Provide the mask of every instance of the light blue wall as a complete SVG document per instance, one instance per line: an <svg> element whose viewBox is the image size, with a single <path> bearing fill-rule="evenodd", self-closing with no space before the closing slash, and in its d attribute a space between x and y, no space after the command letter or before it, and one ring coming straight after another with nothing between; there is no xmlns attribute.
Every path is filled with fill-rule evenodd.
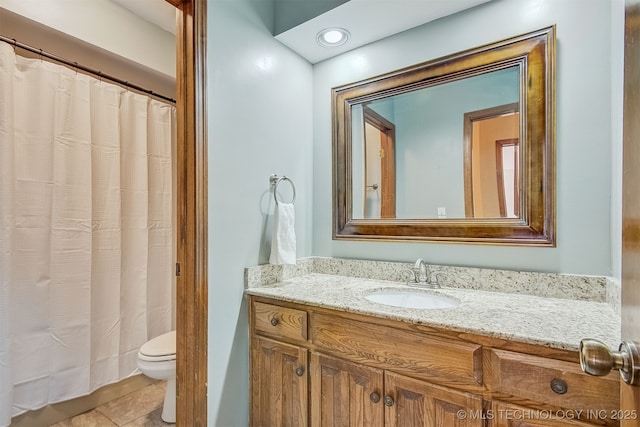
<svg viewBox="0 0 640 427"><path fill-rule="evenodd" d="M266 218L273 212L274 203L267 178L273 173L288 175L295 183L297 191L296 210L296 226L298 257L311 255L312 176L309 172L312 162L312 66L272 38L271 27L273 20L272 2L261 0L210 0L208 4L207 55L208 114L209 282L209 311L208 422L210 426L237 427L248 425L248 331L246 302L243 297L243 271L245 267L268 262L270 225Z"/></svg>
<svg viewBox="0 0 640 427"><path fill-rule="evenodd" d="M612 7L611 20L611 34L610 59L612 75L610 80L611 88L611 137L612 159L611 206L611 252L612 276L620 280L622 276L621 266L622 254L622 165L623 161L622 144L623 114L623 95L624 61L620 59L624 57L624 26L625 0L611 0Z"/></svg>
<svg viewBox="0 0 640 427"><path fill-rule="evenodd" d="M420 96L407 95L394 97L394 111L396 130L396 169L397 173L396 194L396 214L398 218L437 218L437 208L444 207L449 218L465 218L464 193L464 114L496 106L518 102L519 92L519 68L510 68L433 87L421 92Z"/></svg>
<svg viewBox="0 0 640 427"><path fill-rule="evenodd" d="M431 263L584 274L610 275L618 261L612 258L612 217L617 217L619 208L612 205L612 168L615 163L612 154L621 143L611 123L617 126L621 113L615 104L620 96L620 88L612 83L622 60L621 50L611 48L623 43L612 27L612 23L623 24L619 16L612 16L612 0L496 0L408 31L314 65L314 184L313 255L411 261L421 257ZM532 248L526 247L332 241L331 236L331 88L462 50L553 25L557 28L557 248Z"/></svg>

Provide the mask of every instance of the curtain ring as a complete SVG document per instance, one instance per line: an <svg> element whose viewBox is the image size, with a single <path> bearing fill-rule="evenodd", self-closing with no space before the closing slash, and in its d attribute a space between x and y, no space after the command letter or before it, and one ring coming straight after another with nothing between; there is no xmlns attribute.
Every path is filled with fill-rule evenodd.
<svg viewBox="0 0 640 427"><path fill-rule="evenodd" d="M274 198L276 205L283 201L278 200L277 193L277 187L281 181L287 181L291 184L293 194L292 195L292 199L290 204L294 204L296 197L296 191L295 186L292 180L286 176L278 176L274 174L270 176L270 183L273 188Z"/></svg>

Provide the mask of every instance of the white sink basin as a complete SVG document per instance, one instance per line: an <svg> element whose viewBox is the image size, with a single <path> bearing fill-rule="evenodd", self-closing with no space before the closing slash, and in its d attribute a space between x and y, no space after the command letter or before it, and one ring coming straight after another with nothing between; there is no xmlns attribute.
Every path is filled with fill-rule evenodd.
<svg viewBox="0 0 640 427"><path fill-rule="evenodd" d="M455 298L440 294L413 291L407 290L390 289L386 290L376 291L365 296L365 299L375 303L397 307L405 308L424 309L439 309L452 308L457 306L461 303Z"/></svg>

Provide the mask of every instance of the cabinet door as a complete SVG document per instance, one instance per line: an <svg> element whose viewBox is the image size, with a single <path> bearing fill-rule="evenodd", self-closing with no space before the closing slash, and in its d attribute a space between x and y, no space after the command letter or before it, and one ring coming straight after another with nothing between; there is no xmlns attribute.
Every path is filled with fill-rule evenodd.
<svg viewBox="0 0 640 427"><path fill-rule="evenodd" d="M256 336L252 339L251 358L251 426L256 427L290 427L308 426L308 385L307 362L307 350L261 337Z"/></svg>
<svg viewBox="0 0 640 427"><path fill-rule="evenodd" d="M384 408L382 400L383 390L383 371L356 364L316 353L311 353L311 390L312 426L371 427L378 427L384 424Z"/></svg>
<svg viewBox="0 0 640 427"><path fill-rule="evenodd" d="M384 402L387 407L385 414L385 427L482 427L484 423L482 419L482 400L479 396L442 387L392 373L385 372L385 393Z"/></svg>

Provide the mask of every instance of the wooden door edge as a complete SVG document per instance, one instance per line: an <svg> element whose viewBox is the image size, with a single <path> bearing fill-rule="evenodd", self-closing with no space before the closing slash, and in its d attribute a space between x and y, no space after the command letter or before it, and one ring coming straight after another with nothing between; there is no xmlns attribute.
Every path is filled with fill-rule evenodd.
<svg viewBox="0 0 640 427"><path fill-rule="evenodd" d="M207 426L207 350L208 292L207 249L207 159L206 98L206 0L184 0L179 5L176 36L177 50L177 117L178 153L176 161L178 166L177 217L177 261L181 266L181 274L177 277L176 296L176 328L177 332L176 377L176 413L178 426Z"/></svg>

